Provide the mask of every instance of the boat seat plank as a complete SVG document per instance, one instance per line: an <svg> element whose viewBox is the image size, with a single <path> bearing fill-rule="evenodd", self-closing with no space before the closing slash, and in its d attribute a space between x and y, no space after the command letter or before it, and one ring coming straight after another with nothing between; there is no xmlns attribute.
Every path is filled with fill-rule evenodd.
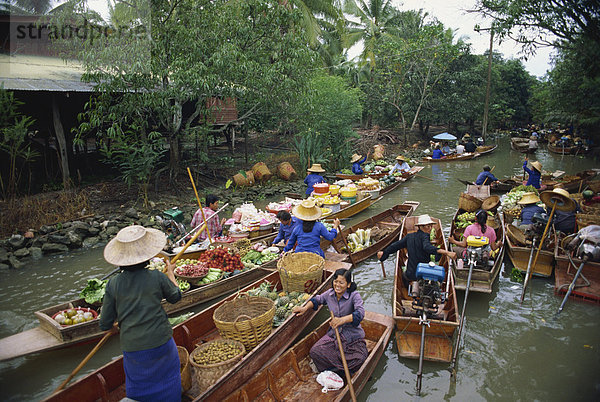
<svg viewBox="0 0 600 402"><path fill-rule="evenodd" d="M426 335L426 340L425 344L424 357L427 360L442 362L450 362L452 357L452 339L445 337ZM419 359L419 354L421 338L420 334L396 331L396 339L398 350L400 356L415 359Z"/></svg>

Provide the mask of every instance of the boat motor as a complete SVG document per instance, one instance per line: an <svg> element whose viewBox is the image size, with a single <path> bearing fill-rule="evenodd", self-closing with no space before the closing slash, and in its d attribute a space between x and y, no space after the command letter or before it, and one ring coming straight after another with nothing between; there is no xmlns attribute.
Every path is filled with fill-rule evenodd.
<svg viewBox="0 0 600 402"><path fill-rule="evenodd" d="M600 225L591 225L581 229L574 238L567 246L568 249L573 249L577 247L575 254L576 257L582 259L587 258L587 261L600 262Z"/></svg>
<svg viewBox="0 0 600 402"><path fill-rule="evenodd" d="M527 240L531 240L535 238L540 239L548 222L548 215L545 213L535 213L532 218L532 223L529 229L526 230L525 233Z"/></svg>
<svg viewBox="0 0 600 402"><path fill-rule="evenodd" d="M416 274L418 284L417 289L413 289L411 284L409 292L414 299L412 305L413 309L431 314L436 314L439 306L447 300L447 293L442 290L442 284L445 278L445 268L434 263L418 263Z"/></svg>
<svg viewBox="0 0 600 402"><path fill-rule="evenodd" d="M474 268L488 270L493 266L494 262L490 258L492 251L488 238L484 236L475 236L471 235L467 237L467 248L463 258L466 267L469 263L469 258L473 259L475 263Z"/></svg>
<svg viewBox="0 0 600 402"><path fill-rule="evenodd" d="M186 232L185 226L183 224L183 212L176 207L163 211L163 216L156 215L155 219L167 236L168 246L172 246L175 240L176 239L184 235Z"/></svg>

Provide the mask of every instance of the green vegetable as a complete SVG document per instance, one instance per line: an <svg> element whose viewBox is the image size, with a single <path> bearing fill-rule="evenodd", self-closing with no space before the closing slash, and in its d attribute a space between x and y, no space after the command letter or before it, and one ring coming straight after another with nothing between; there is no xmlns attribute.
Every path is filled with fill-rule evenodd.
<svg viewBox="0 0 600 402"><path fill-rule="evenodd" d="M80 297L85 299L86 303L91 304L98 302L102 302L105 292L106 285L108 281L106 280L102 281L98 279L94 278L89 280L85 288L80 292Z"/></svg>
<svg viewBox="0 0 600 402"><path fill-rule="evenodd" d="M193 312L189 312L176 317L168 318L168 320L171 326L174 326L181 323L185 321L193 315L196 314Z"/></svg>

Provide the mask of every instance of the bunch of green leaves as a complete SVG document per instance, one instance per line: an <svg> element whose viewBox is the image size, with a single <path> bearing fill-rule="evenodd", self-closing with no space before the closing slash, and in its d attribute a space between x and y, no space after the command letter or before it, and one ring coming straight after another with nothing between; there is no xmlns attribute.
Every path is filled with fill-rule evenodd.
<svg viewBox="0 0 600 402"><path fill-rule="evenodd" d="M519 270L515 267L513 267L511 271L511 281L513 281L519 283L523 283L524 279L524 274Z"/></svg>
<svg viewBox="0 0 600 402"><path fill-rule="evenodd" d="M80 297L85 299L86 303L91 304L99 302L100 303L102 302L105 292L106 285L108 281L106 280L100 280L96 278L91 278L93 279L88 280L86 287L80 292Z"/></svg>
<svg viewBox="0 0 600 402"><path fill-rule="evenodd" d="M306 171L311 164L316 163L325 164L328 162L325 142L323 138L319 133L309 129L309 130L299 133L293 143L293 147L299 156L301 171Z"/></svg>

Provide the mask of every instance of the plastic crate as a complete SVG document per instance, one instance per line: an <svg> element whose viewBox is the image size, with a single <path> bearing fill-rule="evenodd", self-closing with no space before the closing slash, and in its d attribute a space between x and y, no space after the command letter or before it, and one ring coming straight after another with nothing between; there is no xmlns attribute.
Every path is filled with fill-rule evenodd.
<svg viewBox="0 0 600 402"><path fill-rule="evenodd" d="M164 215L176 222L181 223L183 220L183 212L176 208L172 208L167 210L163 212Z"/></svg>

